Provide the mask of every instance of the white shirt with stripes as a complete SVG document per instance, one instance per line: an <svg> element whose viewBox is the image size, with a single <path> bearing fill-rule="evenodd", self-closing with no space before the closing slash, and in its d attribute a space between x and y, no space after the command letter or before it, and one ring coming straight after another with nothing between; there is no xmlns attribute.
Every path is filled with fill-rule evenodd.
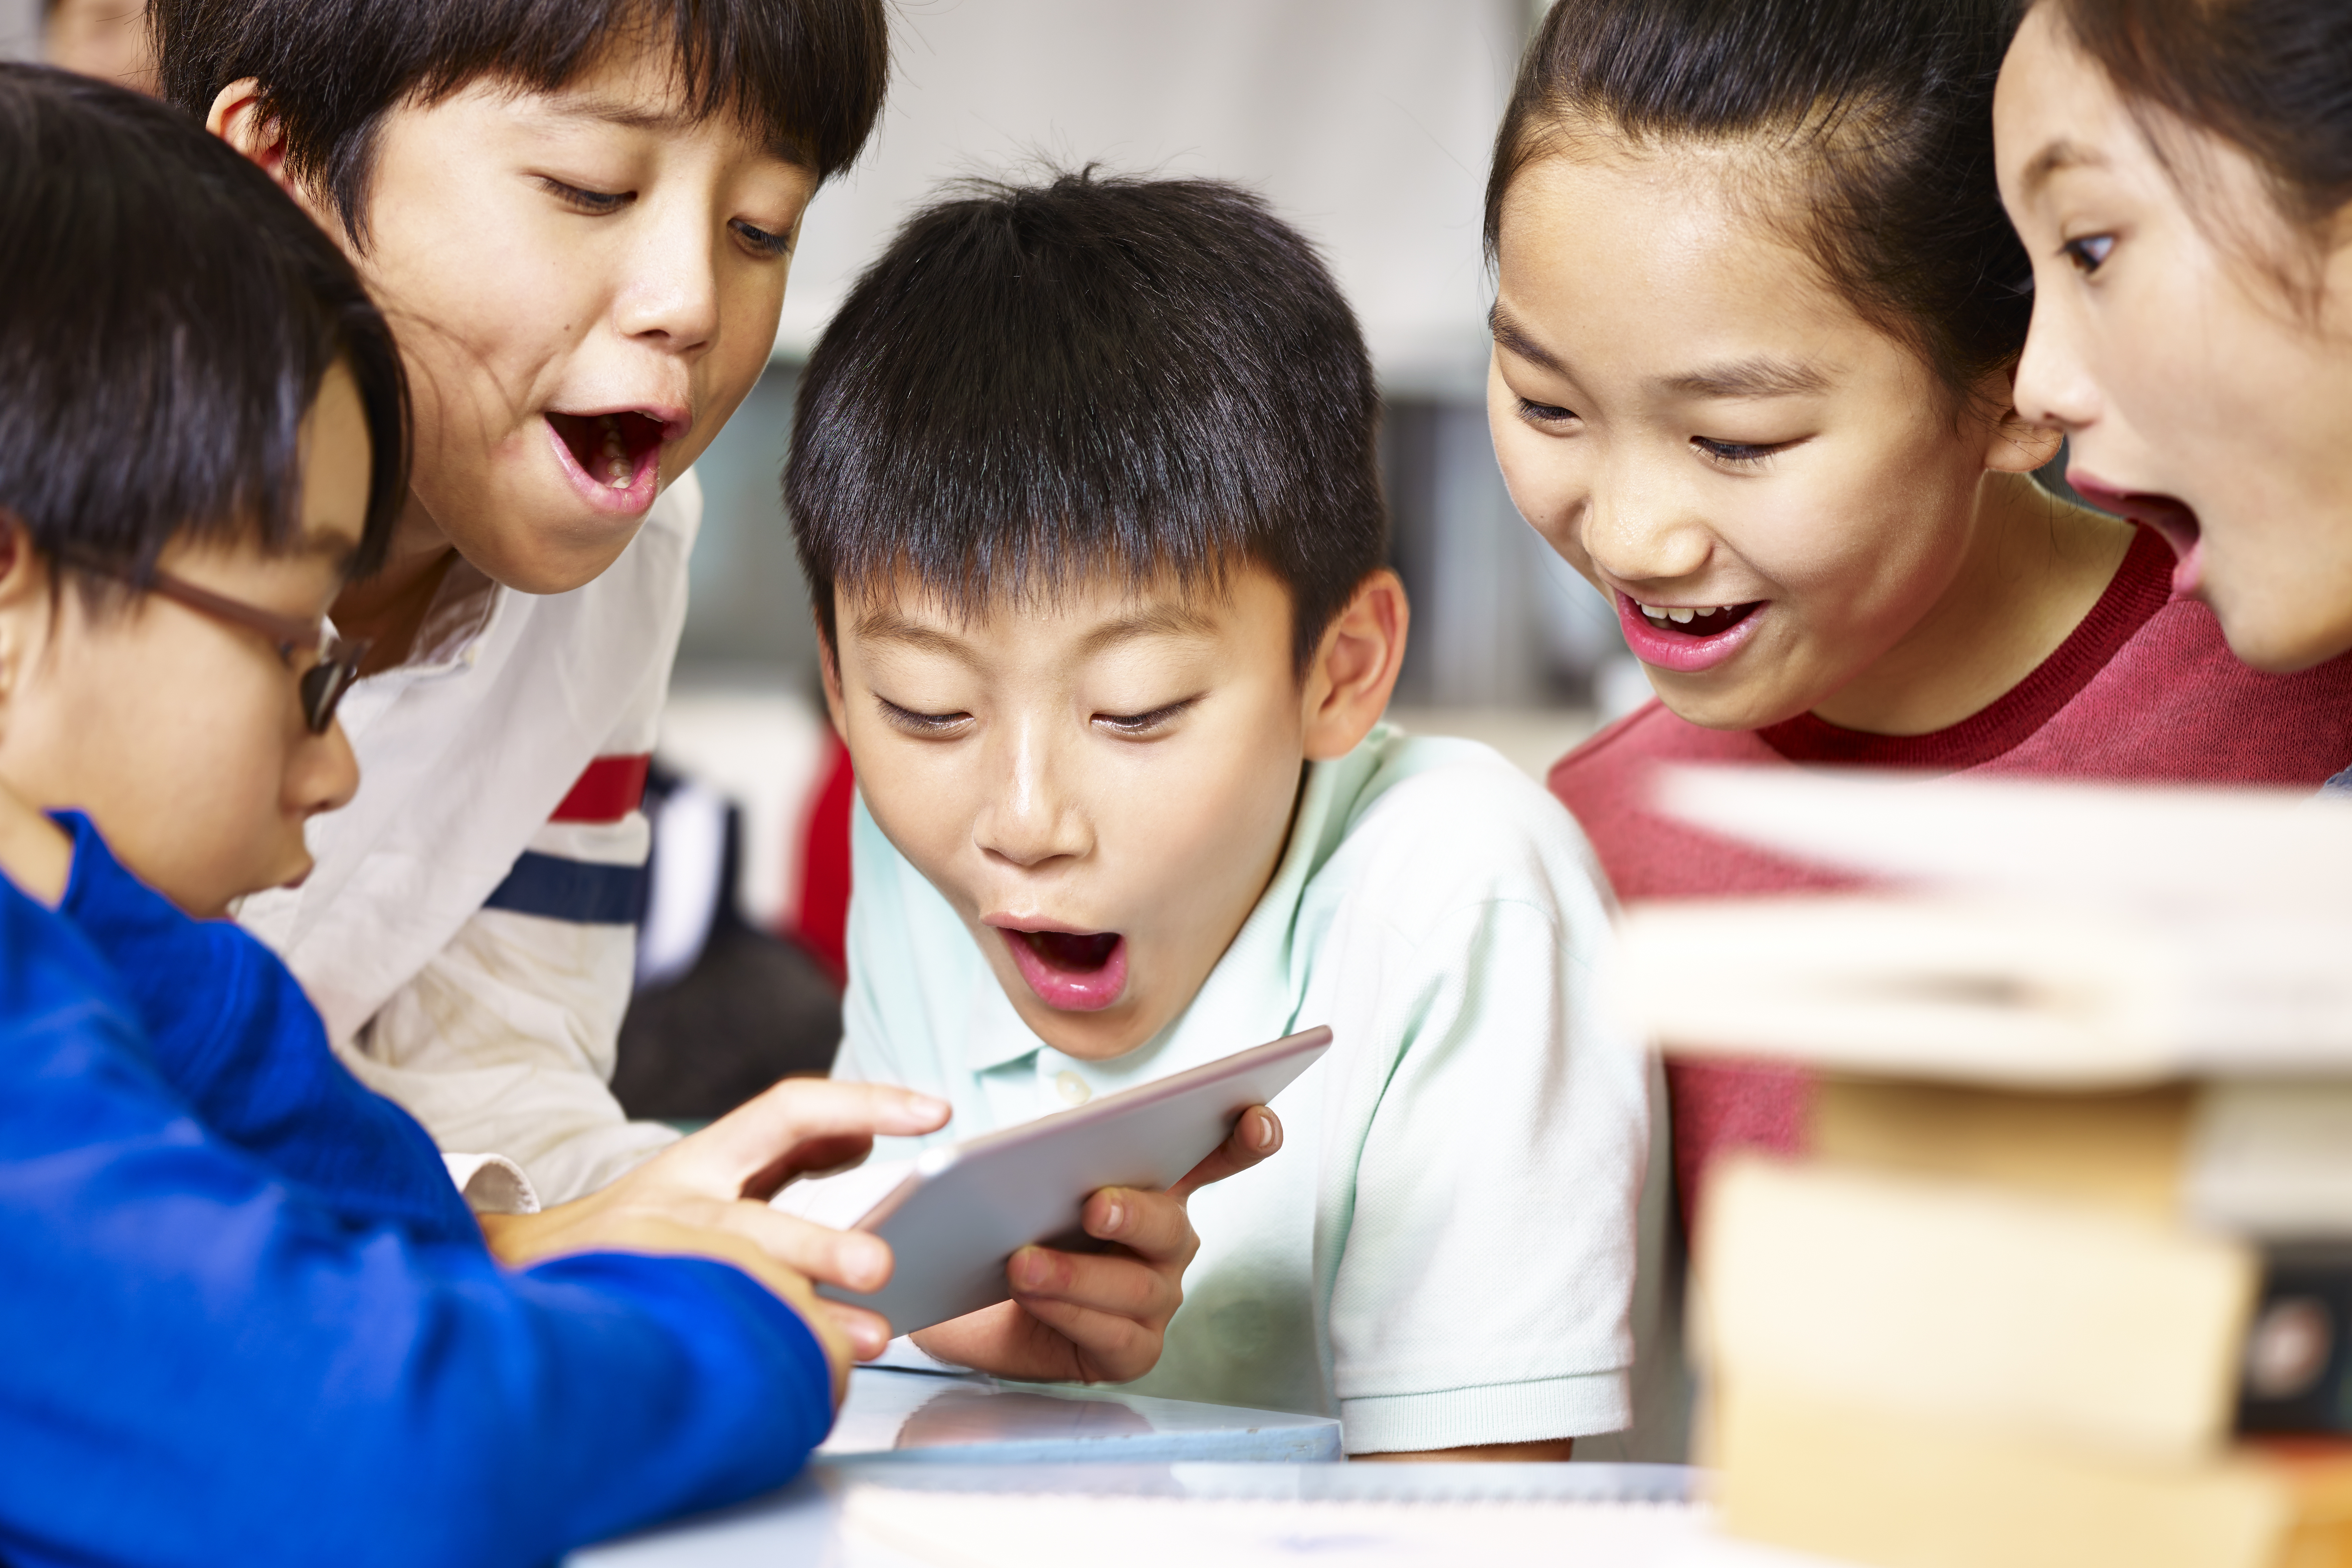
<svg viewBox="0 0 2352 1568"><path fill-rule="evenodd" d="M415 1113L449 1156L453 1176L480 1207L530 1207L593 1191L673 1140L669 1128L628 1121L608 1088L633 973L635 925L650 835L637 804L686 612L688 555L702 515L699 485L688 472L656 500L636 539L600 578L565 595L532 595L498 586L461 559L452 563L407 663L358 682L340 710L362 771L352 805L311 819L308 840L318 865L302 885L247 899L237 918L285 958L323 1015L335 1048L362 1081Z"/></svg>

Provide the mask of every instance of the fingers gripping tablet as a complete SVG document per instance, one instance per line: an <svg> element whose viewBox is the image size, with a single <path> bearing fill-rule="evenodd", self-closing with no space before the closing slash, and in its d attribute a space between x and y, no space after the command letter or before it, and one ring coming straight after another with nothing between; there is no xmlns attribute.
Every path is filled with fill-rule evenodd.
<svg viewBox="0 0 2352 1568"><path fill-rule="evenodd" d="M912 1332L1009 1299L1005 1262L1021 1247L1076 1232L1087 1198L1107 1185L1163 1191L1220 1146L1247 1108L1268 1102L1329 1047L1331 1030L1319 1026L1066 1110L926 1152L905 1180L858 1220L856 1227L877 1235L891 1247L896 1265L888 1284L868 1294L820 1284L819 1294L871 1309L887 1319L894 1333Z"/></svg>

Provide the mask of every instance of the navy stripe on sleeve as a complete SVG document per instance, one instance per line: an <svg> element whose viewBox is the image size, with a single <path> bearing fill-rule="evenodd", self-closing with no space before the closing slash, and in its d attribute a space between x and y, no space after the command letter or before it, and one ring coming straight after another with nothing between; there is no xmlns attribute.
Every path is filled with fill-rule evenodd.
<svg viewBox="0 0 2352 1568"><path fill-rule="evenodd" d="M629 925L636 922L643 908L646 871L642 865L597 864L528 851L520 857L507 879L490 894L484 907L577 923Z"/></svg>

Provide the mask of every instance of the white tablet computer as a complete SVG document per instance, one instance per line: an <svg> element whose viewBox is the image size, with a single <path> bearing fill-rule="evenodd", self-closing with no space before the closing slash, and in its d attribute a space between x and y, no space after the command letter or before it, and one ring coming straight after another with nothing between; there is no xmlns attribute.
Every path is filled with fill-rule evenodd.
<svg viewBox="0 0 2352 1568"><path fill-rule="evenodd" d="M819 1294L877 1310L901 1335L1010 1299L1004 1264L1020 1247L1076 1233L1085 1200L1106 1185L1160 1191L1173 1184L1224 1142L1244 1109L1267 1102L1326 1051L1331 1030L1319 1026L1089 1103L924 1153L906 1178L856 1222L856 1227L880 1236L893 1249L895 1271L883 1289L866 1294L821 1284Z"/></svg>

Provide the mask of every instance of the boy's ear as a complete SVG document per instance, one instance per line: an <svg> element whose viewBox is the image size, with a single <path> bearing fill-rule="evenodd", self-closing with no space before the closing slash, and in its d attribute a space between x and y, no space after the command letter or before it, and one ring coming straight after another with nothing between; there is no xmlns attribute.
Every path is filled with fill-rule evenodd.
<svg viewBox="0 0 2352 1568"><path fill-rule="evenodd" d="M847 740L845 717L845 704L836 651L822 623L812 608L812 618L817 622L816 628L820 674L829 720L836 734L845 746Z"/></svg>
<svg viewBox="0 0 2352 1568"><path fill-rule="evenodd" d="M46 619L49 605L49 574L22 521L12 513L0 509L0 708L16 693L24 662L38 639L34 616Z"/></svg>
<svg viewBox="0 0 2352 1568"><path fill-rule="evenodd" d="M321 216L307 190L292 177L287 166L285 139L280 122L269 112L257 78L244 78L223 88L215 97L206 117L205 129L226 142L271 178L318 222Z"/></svg>
<svg viewBox="0 0 2352 1568"><path fill-rule="evenodd" d="M1303 683L1305 757L1311 761L1337 759L1354 749L1384 713L1401 670L1411 614L1403 585L1395 572L1382 567L1360 584L1348 605L1326 630Z"/></svg>
<svg viewBox="0 0 2352 1568"><path fill-rule="evenodd" d="M1988 405L1998 407L2000 412L1990 429L1985 465L1989 470L2029 474L2054 459L2063 443L2063 432L2028 422L2020 415L2012 400L2016 366L2014 362L1987 376L1979 392Z"/></svg>

